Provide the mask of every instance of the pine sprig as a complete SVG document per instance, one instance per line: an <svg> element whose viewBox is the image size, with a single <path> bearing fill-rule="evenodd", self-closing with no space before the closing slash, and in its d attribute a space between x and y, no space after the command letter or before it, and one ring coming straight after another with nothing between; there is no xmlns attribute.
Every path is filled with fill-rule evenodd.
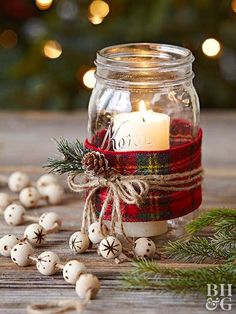
<svg viewBox="0 0 236 314"><path fill-rule="evenodd" d="M234 221L234 225L235 223L236 215L236 211L235 209L221 208L216 208L205 212L198 217L198 218L187 225L186 230L189 234L192 234L200 231L204 228L213 224L218 223L226 219L225 221L226 225L229 221Z"/></svg>
<svg viewBox="0 0 236 314"><path fill-rule="evenodd" d="M89 150L85 148L81 142L77 140L73 142L69 142L69 141L63 138L58 139L60 140L54 140L57 144L57 148L59 152L63 155L63 158L49 158L47 164L44 165L44 167L49 168L50 172L61 174L68 173L79 173L83 172L81 161L83 157Z"/></svg>
<svg viewBox="0 0 236 314"><path fill-rule="evenodd" d="M135 270L126 273L123 277L125 288L138 289L155 289L169 291L173 291L177 293L189 293L190 291L196 293L206 294L207 283L222 284L232 283L233 287L236 287L236 268L233 263L219 266L203 267L198 269L188 268L176 268L163 266L154 261L140 260L134 263Z"/></svg>
<svg viewBox="0 0 236 314"><path fill-rule="evenodd" d="M232 251L228 250L226 246L222 247L219 251L218 246L221 241L226 241L220 237L218 238L218 242L214 242L215 238L210 241L206 238L200 237L191 237L193 238L189 241L184 242L179 240L171 242L165 247L165 253L168 258L178 261L189 262L201 263L204 261L215 263L230 258Z"/></svg>
<svg viewBox="0 0 236 314"><path fill-rule="evenodd" d="M211 238L211 242L212 246L214 246L217 251L224 252L228 252L229 257L233 254L230 254L236 251L236 232L231 231L227 230L229 231L219 231L215 233L214 237Z"/></svg>
<svg viewBox="0 0 236 314"><path fill-rule="evenodd" d="M164 248L166 256L177 261L201 263L206 261L212 263L220 262L220 265L214 265L197 268L193 264L192 268L186 268L183 264L180 268L168 267L164 266L154 261L144 260L139 260L134 263L135 268L124 276L124 284L126 288L155 289L180 293L194 292L195 293L206 293L207 284L212 283L219 285L223 283L227 284L230 283L236 288L236 211L233 209L214 209L203 214L188 226L190 234L201 230L207 226L212 226L213 235L208 237L193 236L189 239L173 241L168 243Z"/></svg>

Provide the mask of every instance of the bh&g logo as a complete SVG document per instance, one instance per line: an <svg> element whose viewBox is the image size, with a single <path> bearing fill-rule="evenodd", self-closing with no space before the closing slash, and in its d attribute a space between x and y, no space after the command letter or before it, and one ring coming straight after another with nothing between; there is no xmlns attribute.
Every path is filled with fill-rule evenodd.
<svg viewBox="0 0 236 314"><path fill-rule="evenodd" d="M232 301L232 284L222 284L218 285L214 284L207 284L207 293L206 308L207 310L212 311L216 310L218 308L225 311L230 311L232 308L231 299Z"/></svg>

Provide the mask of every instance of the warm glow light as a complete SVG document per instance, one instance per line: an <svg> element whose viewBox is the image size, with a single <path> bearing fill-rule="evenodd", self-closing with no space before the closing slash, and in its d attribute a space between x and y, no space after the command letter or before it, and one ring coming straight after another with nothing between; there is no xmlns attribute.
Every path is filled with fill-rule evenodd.
<svg viewBox="0 0 236 314"><path fill-rule="evenodd" d="M57 41L51 40L45 43L43 50L46 57L53 59L57 58L62 54L62 50L61 46Z"/></svg>
<svg viewBox="0 0 236 314"><path fill-rule="evenodd" d="M232 0L231 5L232 9L236 14L236 0Z"/></svg>
<svg viewBox="0 0 236 314"><path fill-rule="evenodd" d="M104 18L109 12L109 5L104 1L100 0L96 0L92 2L89 7L90 14L93 16L101 17Z"/></svg>
<svg viewBox="0 0 236 314"><path fill-rule="evenodd" d="M94 73L95 73L95 68L92 68L86 72L83 77L83 82L85 86L91 89L95 86L96 80Z"/></svg>
<svg viewBox="0 0 236 314"><path fill-rule="evenodd" d="M142 111L143 112L147 110L145 102L142 100L140 100L139 103L139 111Z"/></svg>
<svg viewBox="0 0 236 314"><path fill-rule="evenodd" d="M104 19L99 16L89 16L88 18L91 23L96 25L102 23L103 20Z"/></svg>
<svg viewBox="0 0 236 314"><path fill-rule="evenodd" d="M214 57L215 56L220 52L221 48L220 44L217 40L213 38L209 38L204 41L202 45L202 50L204 54L210 57Z"/></svg>
<svg viewBox="0 0 236 314"><path fill-rule="evenodd" d="M35 0L36 6L41 10L46 10L50 8L52 4L53 0Z"/></svg>
<svg viewBox="0 0 236 314"><path fill-rule="evenodd" d="M5 48L12 48L16 45L17 41L17 35L13 30L7 29L8 30L4 30L0 35L0 45Z"/></svg>

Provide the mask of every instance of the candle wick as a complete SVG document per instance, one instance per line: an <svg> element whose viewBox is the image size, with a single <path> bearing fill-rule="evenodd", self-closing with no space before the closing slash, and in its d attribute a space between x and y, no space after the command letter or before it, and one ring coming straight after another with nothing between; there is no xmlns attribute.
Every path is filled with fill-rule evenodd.
<svg viewBox="0 0 236 314"><path fill-rule="evenodd" d="M145 122L144 116L143 118L142 116L143 122Z"/></svg>

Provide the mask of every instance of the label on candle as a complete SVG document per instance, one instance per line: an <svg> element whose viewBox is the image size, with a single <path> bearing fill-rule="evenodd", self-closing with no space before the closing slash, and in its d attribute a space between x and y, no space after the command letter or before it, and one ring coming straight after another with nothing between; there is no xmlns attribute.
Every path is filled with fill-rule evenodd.
<svg viewBox="0 0 236 314"><path fill-rule="evenodd" d="M112 143L114 151L134 151L141 150L145 151L156 150L164 150L169 148L169 131L170 119L168 115L151 111L124 113L119 114L114 117L113 126L113 130Z"/></svg>

